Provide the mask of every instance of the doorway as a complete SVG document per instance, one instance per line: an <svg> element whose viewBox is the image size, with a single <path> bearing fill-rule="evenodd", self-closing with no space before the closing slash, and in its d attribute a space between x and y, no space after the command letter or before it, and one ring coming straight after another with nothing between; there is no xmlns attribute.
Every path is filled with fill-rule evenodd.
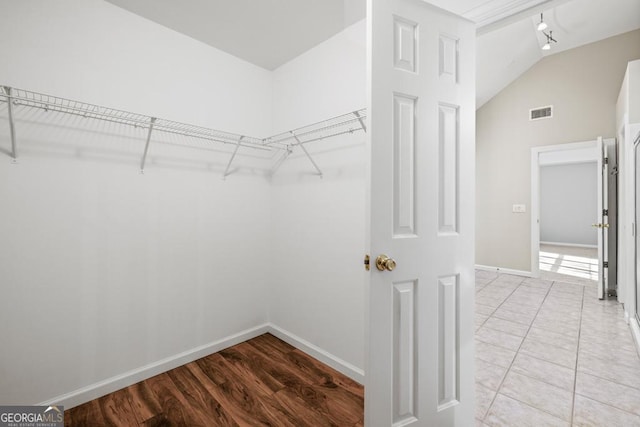
<svg viewBox="0 0 640 427"><path fill-rule="evenodd" d="M601 299L608 295L615 295L616 278L617 160L615 139L598 140L533 148L531 168L532 179L531 222L531 267L533 276L566 281L598 281L598 295Z"/></svg>
<svg viewBox="0 0 640 427"><path fill-rule="evenodd" d="M559 275L595 281L598 279L598 267L597 234L592 225L597 223L597 195L594 190L597 184L597 163L595 160L581 163L540 164L540 246L539 265L541 278L555 278Z"/></svg>

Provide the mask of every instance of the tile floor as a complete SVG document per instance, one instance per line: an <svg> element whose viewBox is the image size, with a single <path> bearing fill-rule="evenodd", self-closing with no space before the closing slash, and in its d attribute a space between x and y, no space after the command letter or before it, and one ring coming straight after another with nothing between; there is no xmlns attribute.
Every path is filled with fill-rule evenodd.
<svg viewBox="0 0 640 427"><path fill-rule="evenodd" d="M565 281L575 278L595 280L598 280L598 248L569 247L571 246L541 244L539 252L539 266L542 278Z"/></svg>
<svg viewBox="0 0 640 427"><path fill-rule="evenodd" d="M485 271L476 271L476 426L538 426L640 426L640 361L628 325L624 322L622 307L615 301L598 301L594 281L573 278L571 284L565 281L537 279Z"/></svg>

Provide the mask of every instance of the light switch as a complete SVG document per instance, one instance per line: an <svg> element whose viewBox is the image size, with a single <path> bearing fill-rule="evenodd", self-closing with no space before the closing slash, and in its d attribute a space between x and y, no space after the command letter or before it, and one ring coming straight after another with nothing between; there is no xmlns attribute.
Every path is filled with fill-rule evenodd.
<svg viewBox="0 0 640 427"><path fill-rule="evenodd" d="M524 204L514 204L512 207L512 212L515 213L525 213L526 211L526 205Z"/></svg>

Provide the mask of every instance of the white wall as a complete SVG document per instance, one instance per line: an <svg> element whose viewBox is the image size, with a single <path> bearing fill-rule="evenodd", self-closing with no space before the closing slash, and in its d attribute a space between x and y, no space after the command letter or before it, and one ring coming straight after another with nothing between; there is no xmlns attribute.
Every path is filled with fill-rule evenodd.
<svg viewBox="0 0 640 427"><path fill-rule="evenodd" d="M633 61L628 64L627 72L629 76L629 94L628 101L629 105L628 109L629 119L628 117L629 123L640 123L640 94L640 70L640 57L639 60Z"/></svg>
<svg viewBox="0 0 640 427"><path fill-rule="evenodd" d="M272 201L274 244L272 256L278 267L274 269L273 285L270 303L270 320L276 325L304 339L350 365L356 373L361 372L364 365L364 269L362 264L365 252L365 133L360 132L306 145L324 174L323 180L316 176L312 165L298 148L273 177ZM366 105L366 70L365 25L362 21L274 71L274 130L281 131L314 122L362 108Z"/></svg>
<svg viewBox="0 0 640 427"><path fill-rule="evenodd" d="M616 118L616 126L619 143L619 229L618 249L619 259L619 277L618 300L624 303L625 315L631 321L637 342L640 348L640 328L634 319L636 308L636 254L634 230L635 214L635 156L633 143L640 132L640 60L628 62L624 80L621 86L617 103Z"/></svg>
<svg viewBox="0 0 640 427"><path fill-rule="evenodd" d="M640 99L632 94L640 93L640 59L634 61L630 61L627 65L624 79L621 85L616 106L616 122L618 131L626 123L640 123Z"/></svg>
<svg viewBox="0 0 640 427"><path fill-rule="evenodd" d="M594 190L597 186L597 164L593 163L585 163L545 166L540 166L540 241L545 242L597 246L597 231L590 225L597 222L597 194Z"/></svg>
<svg viewBox="0 0 640 427"><path fill-rule="evenodd" d="M476 228L476 260L478 264L531 272L531 216L512 213L512 204L529 204L531 199L531 147L592 140L599 136L614 137L616 133L615 106L627 62L640 57L640 29L594 43L566 51L544 58L477 111ZM554 105L554 115L552 119L528 121L529 108Z"/></svg>
<svg viewBox="0 0 640 427"><path fill-rule="evenodd" d="M267 282L270 265L264 254L271 254L269 182L240 172L223 181L219 177L229 153L152 143L146 175L137 174L145 133L106 123L85 124L82 118L56 117L55 113L25 112L17 106L16 127L20 158L15 166L0 152L0 344L0 401L4 404L34 404L197 348L266 322ZM271 73L98 0L1 0L4 20L0 28L0 83L250 135L268 135L271 131ZM0 107L0 146L5 152L9 145L6 105ZM76 128L87 125L89 131L81 132ZM49 123L34 126L33 120Z"/></svg>
<svg viewBox="0 0 640 427"><path fill-rule="evenodd" d="M0 84L38 91L136 112L238 133L251 131L256 137L271 134L271 118L268 112L271 106L271 73L261 68L100 0L32 0L24 1L0 0L4 17L9 17L0 29L0 49L8 58L0 62Z"/></svg>

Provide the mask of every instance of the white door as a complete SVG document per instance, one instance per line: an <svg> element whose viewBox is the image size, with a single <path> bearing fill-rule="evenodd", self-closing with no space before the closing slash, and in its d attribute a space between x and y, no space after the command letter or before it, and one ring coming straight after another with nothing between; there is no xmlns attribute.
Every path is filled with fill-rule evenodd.
<svg viewBox="0 0 640 427"><path fill-rule="evenodd" d="M473 347L474 283L475 67L475 25L419 0L368 0L369 122L368 140L371 152L369 200L369 214L371 267L368 300L368 339L365 396L365 422L366 426L468 426L474 423L474 370ZM378 271L375 258L383 253L394 259L397 265L392 271ZM393 262L388 261L381 266L393 268Z"/></svg>
<svg viewBox="0 0 640 427"><path fill-rule="evenodd" d="M640 235L636 228L640 218L640 133L633 144L633 151L634 159L633 168L634 182L632 185L634 189L634 210L635 214L633 218L633 224L632 228L635 245L634 246L635 252L633 257L634 277L633 287L635 292L635 316L637 321L640 322Z"/></svg>
<svg viewBox="0 0 640 427"><path fill-rule="evenodd" d="M600 136L597 141L599 157L598 162L599 171L598 178L598 223L594 224L598 229L598 293L599 300L609 296L615 296L617 285L617 255L616 251L617 239L617 225L615 215L617 208L617 188L615 184L615 174L612 176L612 167L617 165L615 140L609 139L603 140Z"/></svg>
<svg viewBox="0 0 640 427"><path fill-rule="evenodd" d="M606 193L606 189L604 185L604 176L606 176L604 157L604 150L602 137L598 137L597 142L597 148L598 156L597 163L598 167L597 184L597 222L595 225L597 229L598 263L598 298L603 300L605 293L606 283L606 271L604 267L606 239L604 237L604 230L605 219L603 215L603 209L605 209Z"/></svg>

